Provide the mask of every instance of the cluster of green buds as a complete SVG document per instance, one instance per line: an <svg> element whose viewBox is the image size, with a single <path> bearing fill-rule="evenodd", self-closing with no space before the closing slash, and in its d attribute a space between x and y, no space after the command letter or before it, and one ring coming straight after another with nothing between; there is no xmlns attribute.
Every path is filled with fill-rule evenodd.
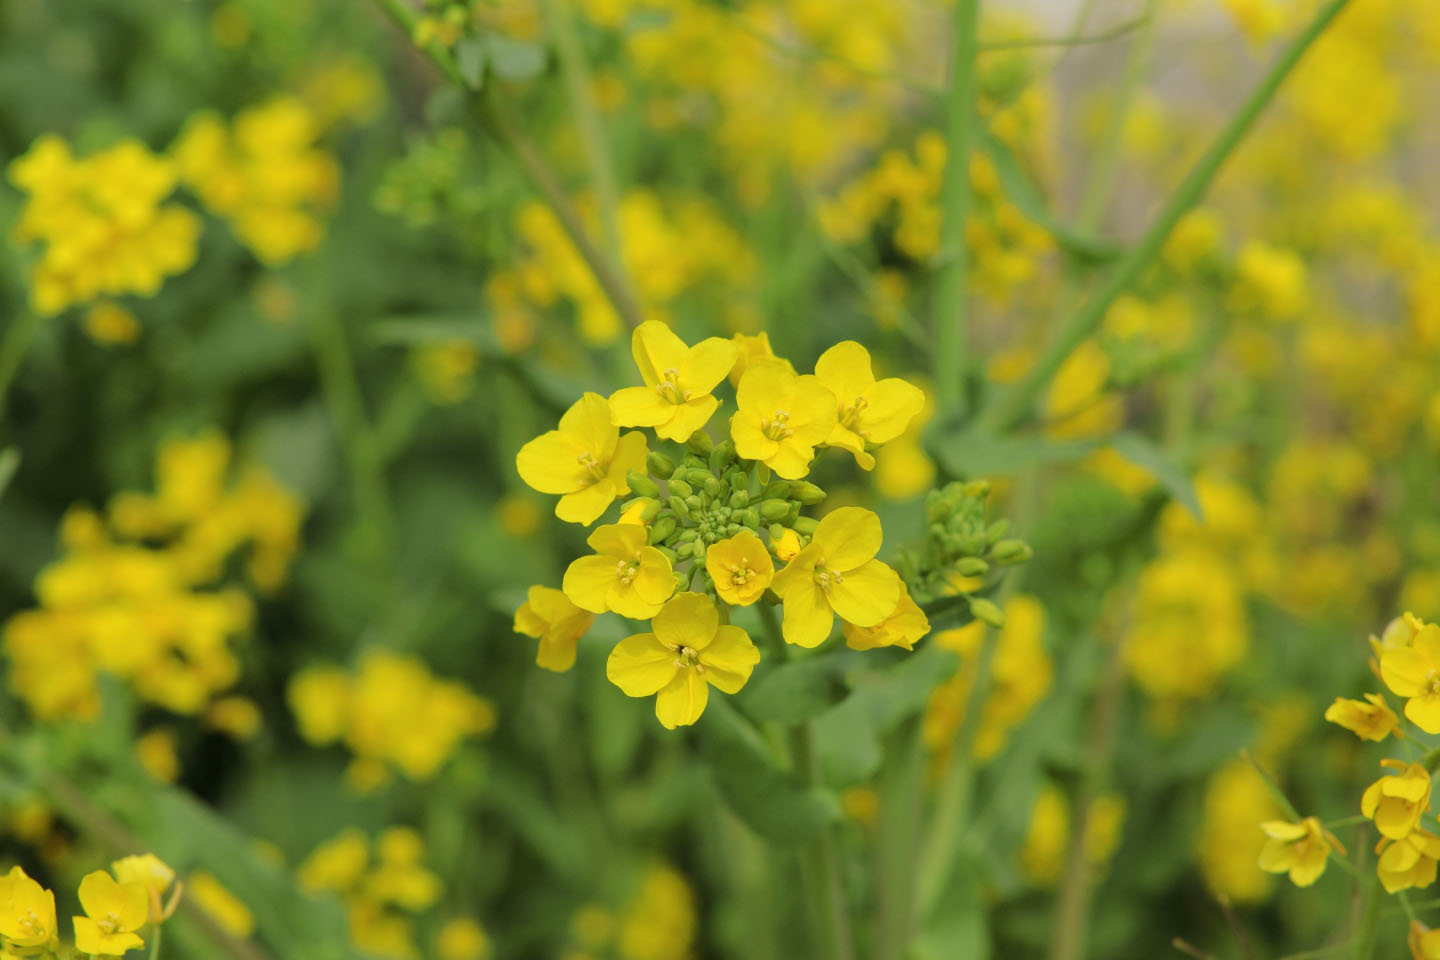
<svg viewBox="0 0 1440 960"><path fill-rule="evenodd" d="M747 530L758 535L768 533L771 550L781 556L800 550L813 534L818 521L802 514L803 508L821 503L828 494L811 481L773 478L764 463L737 458L732 441L715 444L707 432L699 431L690 438L679 458L658 450L647 454L647 473L627 472L627 484L636 496L622 504L622 515L635 515L649 525L648 543L658 548L676 569L680 588L715 592L704 564L709 546Z"/></svg>
<svg viewBox="0 0 1440 960"><path fill-rule="evenodd" d="M1011 522L1006 518L989 519L990 484L983 479L965 482L956 481L929 493L926 500L928 535L922 550L905 550L898 559L901 574L918 592L936 596L955 595L955 579L983 578L994 581L992 575L997 569L1025 563L1033 557L1033 550L1025 541L1011 535ZM974 617L994 626L1003 626L1004 618L999 606L980 594L983 589L961 590Z"/></svg>

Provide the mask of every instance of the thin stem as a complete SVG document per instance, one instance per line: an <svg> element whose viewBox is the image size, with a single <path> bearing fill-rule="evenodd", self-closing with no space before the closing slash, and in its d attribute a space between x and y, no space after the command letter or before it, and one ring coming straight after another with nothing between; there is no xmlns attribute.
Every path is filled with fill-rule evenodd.
<svg viewBox="0 0 1440 960"><path fill-rule="evenodd" d="M1329 0L1299 35L1289 45L1172 195L1150 227L1089 300L1074 314L1022 380L985 413L984 421L992 430L1012 427L1029 415L1035 401L1072 350L1097 329L1110 305L1139 278L1160 250L1177 222L1203 197L1226 160L1241 141L1303 55L1350 0Z"/></svg>
<svg viewBox="0 0 1440 960"><path fill-rule="evenodd" d="M156 960L159 956L163 928L158 923L153 925L151 933L151 941L148 953L148 960Z"/></svg>
<svg viewBox="0 0 1440 960"><path fill-rule="evenodd" d="M33 310L23 310L12 318L0 343L0 422L4 419L10 386L45 319Z"/></svg>
<svg viewBox="0 0 1440 960"><path fill-rule="evenodd" d="M969 166L973 137L972 126L976 100L976 57L980 0L956 0L952 39L954 55L947 105L947 158L943 190L943 220L941 244L946 259L939 280L935 324L935 376L938 408L942 419L953 420L965 415L966 395L969 257L965 231L972 203Z"/></svg>
<svg viewBox="0 0 1440 960"><path fill-rule="evenodd" d="M1125 36L1141 27L1144 23L1145 17L1139 17L1121 23L1104 31L1088 35L1079 35L1073 33L1060 37L1023 38L1019 40L983 42L977 45L977 49L981 54L1034 48L1079 46L1103 43L1115 40Z"/></svg>

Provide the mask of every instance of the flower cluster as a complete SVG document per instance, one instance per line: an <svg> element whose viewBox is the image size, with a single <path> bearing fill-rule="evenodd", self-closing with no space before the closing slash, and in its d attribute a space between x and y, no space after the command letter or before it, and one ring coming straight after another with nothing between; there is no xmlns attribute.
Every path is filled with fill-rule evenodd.
<svg viewBox="0 0 1440 960"><path fill-rule="evenodd" d="M112 863L112 872L93 871L82 878L77 896L84 915L73 916L74 950L92 957L116 957L146 944L140 932L148 926L158 926L171 916L178 905L182 885L175 882L175 872L152 854L125 857ZM61 949L54 894L16 866L0 879L0 944L5 956L49 956Z"/></svg>
<svg viewBox="0 0 1440 960"><path fill-rule="evenodd" d="M515 629L541 640L538 662L549 669L566 669L574 662L575 646L595 615L612 612L634 620L652 619L652 630L623 639L609 658L609 678L631 696L657 695L656 714L666 727L692 724L705 708L710 685L732 694L745 683L760 655L745 631L728 623L730 609L759 603L783 606L782 636L787 643L814 648L828 639L838 616L851 647L910 646L928 631L928 622L894 569L877 558L884 535L877 515L861 507L839 507L817 520L802 513L825 499L825 492L806 478L819 449L843 449L865 470L875 466L871 448L900 436L925 403L922 391L900 379L875 379L868 352L854 341L837 344L818 358L814 374L797 374L788 362L771 354L766 338L710 339L689 347L664 324L652 320L636 328L631 349L645 385L618 390L608 399L588 393L561 418L559 427L526 444L516 457L519 475L535 489L561 496L556 515L588 526L626 494L617 522L596 527L587 541L594 553L570 564L559 592L537 585L516 615ZM705 429L722 405L714 390L729 378L736 387L728 438L717 442ZM685 447L651 451L643 433L625 427L650 428L660 440Z"/></svg>
<svg viewBox="0 0 1440 960"><path fill-rule="evenodd" d="M392 766L412 781L430 780L466 738L492 731L496 721L493 705L460 683L435 677L420 659L375 649L362 656L354 673L339 667L313 666L300 671L291 678L286 695L302 737L311 744L326 745L342 741L355 756L346 774L354 786L363 791L373 790L388 780Z"/></svg>
<svg viewBox="0 0 1440 960"><path fill-rule="evenodd" d="M65 140L50 134L36 140L27 152L9 165L8 179L28 196L13 233L18 242L42 244L30 276L32 306L39 314L48 315L101 298L126 295L153 296L167 277L186 271L194 262L201 220L185 207L167 201L176 186L179 171L171 160L154 154L138 141L128 140L84 157L75 157Z"/></svg>
<svg viewBox="0 0 1440 960"><path fill-rule="evenodd" d="M4 625L3 639L11 687L40 719L96 716L100 703L97 675L103 672L126 681L143 699L179 714L200 714L239 679L240 666L230 642L250 628L254 602L241 586L226 584L226 563L243 550L254 585L263 590L279 587L299 540L301 505L262 468L253 466L231 481L231 451L225 437L213 432L165 443L157 455L155 492L123 491L112 498L103 517L83 505L70 509L61 525L62 557L39 572L35 585L38 607L15 614Z"/></svg>

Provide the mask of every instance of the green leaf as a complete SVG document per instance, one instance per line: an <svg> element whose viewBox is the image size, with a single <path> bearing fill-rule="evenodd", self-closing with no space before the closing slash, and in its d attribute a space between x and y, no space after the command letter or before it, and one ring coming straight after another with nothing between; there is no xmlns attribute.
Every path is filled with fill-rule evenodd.
<svg viewBox="0 0 1440 960"><path fill-rule="evenodd" d="M1110 438L1109 445L1123 458L1149 472L1155 477L1175 501L1184 506L1198 520L1203 522L1203 512L1191 480L1169 454L1143 435L1126 431Z"/></svg>
<svg viewBox="0 0 1440 960"><path fill-rule="evenodd" d="M826 654L781 664L745 687L740 703L754 719L789 725L808 720L841 701L846 691L841 674L850 659L842 653Z"/></svg>
<svg viewBox="0 0 1440 960"><path fill-rule="evenodd" d="M1097 448L1099 442L1090 440L1057 441L1036 434L999 435L973 424L959 430L939 436L931 442L932 451L951 474L967 477L1013 475L1047 464L1073 462L1081 459Z"/></svg>
<svg viewBox="0 0 1440 960"><path fill-rule="evenodd" d="M462 79L471 90L479 90L483 85L487 57L486 52L487 48L484 41L477 37L468 37L456 43L455 50L456 65Z"/></svg>
<svg viewBox="0 0 1440 960"><path fill-rule="evenodd" d="M778 766L761 738L722 698L711 698L702 722L696 726L716 789L739 818L761 836L778 845L800 845L810 840L819 831L841 817L838 799L826 790L806 786L791 774Z"/></svg>
<svg viewBox="0 0 1440 960"><path fill-rule="evenodd" d="M943 893L934 910L908 951L908 960L989 960L992 952L986 915L973 870L955 869L950 887Z"/></svg>
<svg viewBox="0 0 1440 960"><path fill-rule="evenodd" d="M13 446L0 450L0 496L2 496L19 468L21 457L18 449Z"/></svg>
<svg viewBox="0 0 1440 960"><path fill-rule="evenodd" d="M545 50L539 45L518 40L500 34L492 33L485 36L491 70L497 76L506 80L528 80L540 74L545 69Z"/></svg>

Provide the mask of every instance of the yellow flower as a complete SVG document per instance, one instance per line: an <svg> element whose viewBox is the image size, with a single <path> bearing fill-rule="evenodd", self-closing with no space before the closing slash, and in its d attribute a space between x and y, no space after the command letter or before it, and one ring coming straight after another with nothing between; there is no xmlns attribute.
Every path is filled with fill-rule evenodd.
<svg viewBox="0 0 1440 960"><path fill-rule="evenodd" d="M879 519L873 512L859 507L843 507L829 513L820 521L810 542L775 578L773 587L784 603L783 637L787 642L814 648L828 637L836 613L844 620L861 627L874 627L896 610L903 590L899 577L889 566L875 559L881 545L883 533Z"/></svg>
<svg viewBox="0 0 1440 960"><path fill-rule="evenodd" d="M1410 948L1413 960L1440 960L1440 930L1432 930L1418 921L1412 920L1407 939L1407 943Z"/></svg>
<svg viewBox="0 0 1440 960"><path fill-rule="evenodd" d="M900 436L925 405L925 394L917 387L899 378L889 378L877 381L872 373L870 356L865 347L854 341L843 341L826 350L816 362L815 374L837 398L837 422L825 443L850 451L860 466L868 471L875 466L875 458L865 450L866 444L883 444Z"/></svg>
<svg viewBox="0 0 1440 960"><path fill-rule="evenodd" d="M768 551L756 535L748 530L743 530L734 536L714 543L705 551L705 565L720 599L731 605L743 606L755 603L770 585L774 576L773 562Z"/></svg>
<svg viewBox="0 0 1440 960"><path fill-rule="evenodd" d="M133 882L118 882L104 871L95 871L85 876L79 885L78 896L86 915L72 917L77 951L117 957L130 949L144 946L144 942L135 932L147 923L149 915L149 898L144 884Z"/></svg>
<svg viewBox="0 0 1440 960"><path fill-rule="evenodd" d="M435 951L440 960L483 960L490 955L491 949L490 939L479 923L468 917L456 917L446 922L437 935L435 941Z"/></svg>
<svg viewBox="0 0 1440 960"><path fill-rule="evenodd" d="M212 918L220 927L233 936L241 938L249 937L255 930L255 918L249 908L211 874L203 871L196 871L189 876L186 888L188 897L206 914Z"/></svg>
<svg viewBox="0 0 1440 960"><path fill-rule="evenodd" d="M1369 787L1362 796L1361 810L1364 816L1371 818L1382 835L1395 840L1402 839L1418 826L1421 816L1428 811L1431 791L1430 774L1418 763L1405 764L1400 761L1388 758L1381 761L1382 766L1402 771L1396 776L1383 776Z"/></svg>
<svg viewBox="0 0 1440 960"><path fill-rule="evenodd" d="M734 334L731 339L737 348L737 359L729 374L729 379L732 386L738 386L739 381L751 364L767 361L777 361L789 367L789 362L777 357L774 352L767 332L763 331L754 335L739 333Z"/></svg>
<svg viewBox="0 0 1440 960"><path fill-rule="evenodd" d="M1398 736L1404 736L1398 728L1398 718L1379 694L1366 693L1365 702L1337 697L1332 705L1325 712L1325 719L1352 731L1362 739L1378 742L1393 732Z"/></svg>
<svg viewBox="0 0 1440 960"><path fill-rule="evenodd" d="M714 603L705 595L686 592L673 597L652 620L652 633L635 634L619 642L607 661L607 676L629 696L642 697L657 693L656 716L667 729L693 724L704 712L710 684L727 693L736 693L744 686L759 658L759 652L743 628L721 624Z"/></svg>
<svg viewBox="0 0 1440 960"><path fill-rule="evenodd" d="M516 457L517 470L526 483L539 492L562 495L554 513L562 520L589 525L597 519L615 498L629 491L626 475L631 469L643 473L647 449L643 433L631 432L622 436L612 423L609 403L597 393L587 393L561 417L558 427L525 444Z"/></svg>
<svg viewBox="0 0 1440 960"><path fill-rule="evenodd" d="M569 670L575 662L577 641L591 627L595 615L578 607L560 590L538 585L529 589L526 602L515 612L513 628L517 632L540 640L536 662L542 668L558 672Z"/></svg>
<svg viewBox="0 0 1440 960"><path fill-rule="evenodd" d="M928 618L902 586L901 598L894 611L882 621L870 627L860 627L848 622L842 623L842 632L849 647L858 650L865 650L888 646L900 646L907 650L913 649L913 644L928 633L930 628Z"/></svg>
<svg viewBox="0 0 1440 960"><path fill-rule="evenodd" d="M309 894L330 891L342 892L350 890L359 882L369 862L369 844L363 832L355 828L350 828L322 844L310 853L296 870L296 879L301 889Z"/></svg>
<svg viewBox="0 0 1440 960"><path fill-rule="evenodd" d="M1404 715L1427 733L1440 733L1440 625L1427 624L1414 635L1410 646L1384 647L1380 653L1380 667L1382 679L1394 694L1407 698Z"/></svg>
<svg viewBox="0 0 1440 960"><path fill-rule="evenodd" d="M1343 848L1332 834L1325 830L1317 818L1308 817L1297 823L1275 820L1262 822L1261 829L1268 838L1259 856L1259 867L1269 873L1288 873L1292 882L1299 887L1311 886L1323 872L1332 846L1344 852Z"/></svg>
<svg viewBox="0 0 1440 960"><path fill-rule="evenodd" d="M25 874L21 867L15 865L8 874L0 878L0 937L4 938L9 946L25 948L43 946L55 938L57 929L56 912L53 893Z"/></svg>
<svg viewBox="0 0 1440 960"><path fill-rule="evenodd" d="M708 421L720 403L710 392L730 373L738 354L738 347L732 342L714 336L688 348L664 322L650 319L637 327L632 336L632 353L646 386L624 388L612 394L609 401L613 421L620 426L653 427L659 437L683 443Z"/></svg>
<svg viewBox="0 0 1440 960"><path fill-rule="evenodd" d="M739 457L764 462L784 479L803 479L814 456L814 447L829 439L837 422L837 402L833 393L815 376L798 376L780 361L752 363L741 378L737 391L738 410L731 419L731 434Z"/></svg>
<svg viewBox="0 0 1440 960"><path fill-rule="evenodd" d="M160 900L175 878L175 871L152 853L141 855L132 855L113 862L110 867L119 883L136 883L145 888L149 907L149 922L158 923L165 917L165 910Z"/></svg>
<svg viewBox="0 0 1440 960"><path fill-rule="evenodd" d="M670 562L658 548L646 545L647 528L633 524L614 524L598 527L586 541L596 554L573 561L565 573L562 584L564 593L576 606L593 613L612 611L632 619L644 619L654 616L674 591L676 585Z"/></svg>
<svg viewBox="0 0 1440 960"><path fill-rule="evenodd" d="M102 300L92 303L85 313L84 324L86 332L97 343L108 345L113 344L128 344L137 340L140 332L139 324L133 312L109 300Z"/></svg>
<svg viewBox="0 0 1440 960"><path fill-rule="evenodd" d="M772 547L775 557L786 563L798 555L802 548L801 542L798 533L792 529L786 528L777 540L772 541Z"/></svg>
<svg viewBox="0 0 1440 960"><path fill-rule="evenodd" d="M1378 851L1377 874L1386 891L1392 894L1412 887L1426 888L1436 880L1437 862L1440 858L1440 838L1422 829L1416 829L1403 839L1392 843L1388 840L1382 840Z"/></svg>

